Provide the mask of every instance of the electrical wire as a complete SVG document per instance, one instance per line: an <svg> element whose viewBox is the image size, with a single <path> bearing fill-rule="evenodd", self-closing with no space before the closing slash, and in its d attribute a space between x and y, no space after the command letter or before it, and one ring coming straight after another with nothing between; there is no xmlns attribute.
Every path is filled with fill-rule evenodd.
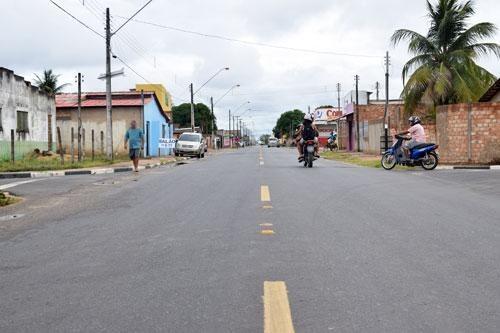
<svg viewBox="0 0 500 333"><path fill-rule="evenodd" d="M94 29L76 17L70 13L65 9L54 1L53 0L49 0L50 2L62 11L71 17L80 24L91 31L95 34L105 39L105 36L98 32Z"/></svg>
<svg viewBox="0 0 500 333"><path fill-rule="evenodd" d="M145 21L136 19L131 20L134 22L152 26L165 29L199 36L209 38L216 39L244 44L264 47L278 49L286 50L296 52L310 53L317 54L348 57L378 58L382 58L382 56L363 54L346 53L330 51L319 50L299 48L285 46L268 43L245 40L219 35L206 33L201 32L172 26L168 26L152 22ZM115 16L122 19L129 19L122 16Z"/></svg>

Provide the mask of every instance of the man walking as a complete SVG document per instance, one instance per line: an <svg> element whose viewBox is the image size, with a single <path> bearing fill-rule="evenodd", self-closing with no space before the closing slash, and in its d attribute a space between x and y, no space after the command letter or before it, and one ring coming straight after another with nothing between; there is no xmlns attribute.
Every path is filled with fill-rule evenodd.
<svg viewBox="0 0 500 333"><path fill-rule="evenodd" d="M137 128L137 123L134 119L130 124L130 128L127 131L125 135L125 141L124 146L127 151L127 144L129 141L129 158L133 161L134 171L137 172L139 171L138 167L140 154L141 150L144 149L144 136L142 128Z"/></svg>

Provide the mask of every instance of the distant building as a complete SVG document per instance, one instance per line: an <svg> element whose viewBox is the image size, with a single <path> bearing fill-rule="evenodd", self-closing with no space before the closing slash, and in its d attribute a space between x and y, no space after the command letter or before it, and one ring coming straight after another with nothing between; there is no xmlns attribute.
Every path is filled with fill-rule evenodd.
<svg viewBox="0 0 500 333"><path fill-rule="evenodd" d="M372 94L372 92L360 90L358 92L358 101L359 105L367 105L371 103L370 97ZM356 91L353 90L344 96L343 101L343 105L345 106L349 104L355 104L356 102Z"/></svg>
<svg viewBox="0 0 500 333"><path fill-rule="evenodd" d="M154 92L156 95L163 111L171 120L172 118L172 96L165 87L161 84L136 84L135 90L138 92L143 91Z"/></svg>
<svg viewBox="0 0 500 333"><path fill-rule="evenodd" d="M144 157L166 155L171 153L169 149L159 149L159 138L172 138L172 131L169 118L163 110L155 93L144 91L143 96L140 92L132 91L126 92L114 92L112 96L113 116L113 149L114 153L127 153L124 149L124 135L132 120L136 120L139 127L144 128L145 138ZM81 115L84 132L83 140L85 144L84 150L89 153L92 146L92 129L94 133L94 144L96 153L104 153L105 146L106 120L106 95L103 91L95 93L82 93L82 110ZM68 153L71 142L71 127L76 134L78 126L77 111L77 94L60 94L56 96L57 120L57 126L60 127L63 145Z"/></svg>
<svg viewBox="0 0 500 333"><path fill-rule="evenodd" d="M10 157L10 148L11 130L14 130L16 143L16 158L20 158L25 154L31 152L35 149L44 150L51 150L53 147L55 128L55 121L51 121L55 116L55 102L54 98L30 83L20 76L15 74L12 70L0 67L0 158L7 159Z"/></svg>

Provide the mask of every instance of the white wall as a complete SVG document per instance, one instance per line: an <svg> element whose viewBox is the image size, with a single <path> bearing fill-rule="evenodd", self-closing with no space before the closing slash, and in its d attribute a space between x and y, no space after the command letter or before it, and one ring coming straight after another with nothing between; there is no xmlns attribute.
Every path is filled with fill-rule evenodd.
<svg viewBox="0 0 500 333"><path fill-rule="evenodd" d="M17 111L24 111L28 112L28 121L29 133L20 139L27 141L48 142L48 116L52 114L52 132L53 142L55 142L55 99L42 92L21 77L16 75L11 71L0 68L0 103L3 132L0 132L0 140L10 140L10 135L11 129L16 130L17 124Z"/></svg>

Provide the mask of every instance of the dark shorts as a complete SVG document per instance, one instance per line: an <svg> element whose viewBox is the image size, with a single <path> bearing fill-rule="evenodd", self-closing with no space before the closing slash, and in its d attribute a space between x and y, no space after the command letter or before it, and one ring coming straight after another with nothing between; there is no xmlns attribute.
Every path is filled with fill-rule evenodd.
<svg viewBox="0 0 500 333"><path fill-rule="evenodd" d="M131 160L138 159L140 158L140 149L129 149L129 156Z"/></svg>

